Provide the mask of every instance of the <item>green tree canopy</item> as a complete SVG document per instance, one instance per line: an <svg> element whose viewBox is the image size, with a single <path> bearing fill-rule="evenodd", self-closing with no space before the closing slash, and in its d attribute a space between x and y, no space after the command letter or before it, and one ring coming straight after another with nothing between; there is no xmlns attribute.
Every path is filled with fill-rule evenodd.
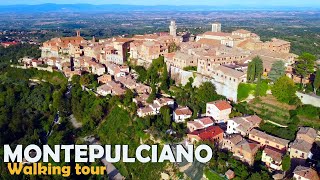
<svg viewBox="0 0 320 180"><path fill-rule="evenodd" d="M320 88L320 69L317 69L315 77L313 84L314 89L314 93L316 93Z"/></svg>
<svg viewBox="0 0 320 180"><path fill-rule="evenodd" d="M283 61L281 60L279 60L273 63L270 71L268 75L269 79L274 82L280 78L281 76L285 75L285 65Z"/></svg>
<svg viewBox="0 0 320 180"><path fill-rule="evenodd" d="M282 160L282 167L283 171L287 171L290 170L291 164L291 160L289 155L285 155Z"/></svg>
<svg viewBox="0 0 320 180"><path fill-rule="evenodd" d="M256 80L256 79L260 79L262 74L263 74L263 64L262 60L259 56L255 56L257 57L254 57L250 63L249 62L247 73L247 78L248 82L252 82Z"/></svg>
<svg viewBox="0 0 320 180"><path fill-rule="evenodd" d="M272 90L272 93L280 102L289 103L296 97L295 92L296 94L296 88L294 83L293 80L286 76L282 76L276 81L271 90Z"/></svg>
<svg viewBox="0 0 320 180"><path fill-rule="evenodd" d="M168 106L164 106L160 108L160 113L163 121L166 126L170 126L171 124L170 108Z"/></svg>
<svg viewBox="0 0 320 180"><path fill-rule="evenodd" d="M303 54L299 56L298 60L295 64L294 67L295 73L301 77L301 82L302 84L302 79L306 77L309 74L313 73L314 67L315 62L316 58L315 56L309 53L303 53Z"/></svg>

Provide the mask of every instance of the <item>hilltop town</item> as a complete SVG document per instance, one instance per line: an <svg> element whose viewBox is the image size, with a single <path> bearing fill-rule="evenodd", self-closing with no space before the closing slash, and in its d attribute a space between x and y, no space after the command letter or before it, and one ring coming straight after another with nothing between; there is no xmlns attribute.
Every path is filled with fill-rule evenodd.
<svg viewBox="0 0 320 180"><path fill-rule="evenodd" d="M223 152L230 152L232 158L239 160L249 167L255 166L258 158L260 157L259 163L276 179L292 178L318 180L317 164L319 156L319 126L310 124L310 119L303 121L303 117L292 113L293 106L299 103L302 107L306 106L314 108L320 108L320 98L317 94L319 87L314 86L314 92L308 93L304 89L297 90L295 84L305 84L316 82L319 70L315 73L319 61L308 55L298 55L291 53L291 42L275 38L268 41L262 41L259 35L244 29L240 29L230 32L223 32L223 24L216 22L211 24L211 31L196 35L189 32L177 32L177 24L173 19L168 26L169 32L160 32L152 34L133 35L132 37L120 36L104 39L86 39L82 37L79 29L73 37L57 37L44 42L41 47L41 57L37 59L30 57L20 59L19 64L11 66L26 69L35 69L52 72L60 72L73 84L79 77L82 91L90 93L99 98L109 98L122 97L123 103L119 103L119 108L132 112L131 117L137 121L146 121L156 116L166 125L165 134L169 134L182 141L174 143L191 144L207 143ZM213 169L216 174L228 179L239 178L239 173L231 166L224 165L222 169ZM312 61L311 70L306 70L306 74L299 74L296 64L305 59ZM265 128L268 123L279 128L283 128L292 134L291 138L278 132L272 133ZM288 107L282 119L267 115L267 111L273 113ZM288 96L278 95L275 87L280 87ZM271 96L276 104L268 104L263 101ZM188 167L181 165L180 171L188 175ZM242 88L247 85L255 86L253 90ZM252 106L261 102L265 103L261 107ZM200 96L200 90L206 91L204 97ZM191 105L193 98L197 99L197 104ZM161 139L150 133L155 141ZM320 123L317 114L314 123ZM243 108L238 104L248 102ZM248 94L242 97L242 89ZM196 98L192 96L193 92L198 93ZM163 173L163 179L170 175ZM263 109L274 105L275 108ZM288 105L277 104L281 102ZM299 116L300 120L294 121Z"/></svg>

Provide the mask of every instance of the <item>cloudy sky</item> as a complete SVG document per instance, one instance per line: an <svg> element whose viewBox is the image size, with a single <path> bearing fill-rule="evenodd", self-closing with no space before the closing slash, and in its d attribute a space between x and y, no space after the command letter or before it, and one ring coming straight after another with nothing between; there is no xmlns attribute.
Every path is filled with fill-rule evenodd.
<svg viewBox="0 0 320 180"><path fill-rule="evenodd" d="M239 4L246 5L263 6L267 5L278 6L302 6L300 7L312 6L310 7L320 6L320 0L28 0L30 1L22 0L0 0L0 5L24 4L36 4L51 3L70 4L79 3L102 4L123 4L146 5L214 5L218 6L225 5L235 5Z"/></svg>

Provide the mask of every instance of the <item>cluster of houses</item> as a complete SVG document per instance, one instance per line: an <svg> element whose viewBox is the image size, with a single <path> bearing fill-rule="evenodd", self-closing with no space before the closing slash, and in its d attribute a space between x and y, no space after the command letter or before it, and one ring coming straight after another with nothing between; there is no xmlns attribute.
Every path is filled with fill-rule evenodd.
<svg viewBox="0 0 320 180"><path fill-rule="evenodd" d="M39 60L62 71L69 77L76 75L81 75L82 72L89 72L100 76L106 72L107 64L112 64L123 65L128 59L135 64L147 67L151 64L153 59L163 55L172 79L179 83L184 84L189 77L183 78L183 69L190 66L197 67L196 73L199 78L195 83L205 81L210 81L215 84L218 93L225 96L230 100L237 102L237 88L240 82L246 82L246 72L248 64L254 57L258 56L263 60L264 70L264 75L267 75L270 70L273 63L280 60L285 63L288 76L292 76L292 66L297 56L290 52L290 42L274 38L270 41L262 42L257 34L241 29L229 33L221 32L221 23L213 23L211 31L195 36L187 32L179 33L176 32L177 26L175 21L171 21L169 28L170 32L161 32L152 34L136 35L132 37L117 37L97 40L93 37L90 41L82 38L78 30L77 35L73 37L66 37L54 38L48 41L44 42L41 48L42 54Z"/></svg>
<svg viewBox="0 0 320 180"><path fill-rule="evenodd" d="M258 56L262 59L264 68L264 75L268 74L273 63L280 60L285 63L287 76L292 76L292 66L297 56L290 52L290 42L278 39L262 42L257 34L242 29L227 33L221 32L221 23L212 23L212 32L206 32L197 36L187 33L176 33L177 26L172 20L169 27L170 33L162 32L153 34L137 35L130 38L120 37L96 40L93 36L92 40L86 40L80 36L80 31L77 31L77 36L56 38L46 41L41 48L42 54L40 59L25 59L21 62L27 67L36 67L43 64L60 71L70 78L74 75L82 75L84 71L98 75L99 86L95 92L101 96L112 95L124 95L127 89L134 91L136 95L132 101L137 104L137 116L144 117L159 114L161 107L168 106L173 109L172 120L177 123L186 123L187 129L187 143L195 143L201 141L210 141L217 144L220 148L233 153L234 157L252 166L258 150L262 150L262 161L270 170L275 172L282 171L282 161L285 154L289 155L292 160L296 160L297 165L294 171L294 177L298 179L320 179L316 171L306 166L304 162L312 157L311 151L318 133L314 129L306 127L300 127L294 142L271 135L258 129L263 120L256 115L228 118L233 108L228 101L222 100L206 103L206 113L201 117L190 121L193 113L189 107L183 106L176 106L174 99L166 97L161 97L149 102L148 98L151 92L150 86L137 82L137 74L131 71L125 64L128 58L133 63L147 67L151 64L153 59L163 56L171 77L178 83L184 84L189 77L195 77L195 86L198 82L211 81L216 87L217 93L225 96L231 101L237 102L237 89L239 84L246 81L246 73L248 64L254 57ZM197 67L192 73L186 73L185 67Z"/></svg>
<svg viewBox="0 0 320 180"><path fill-rule="evenodd" d="M290 157L294 170L294 177L298 179L314 179L318 180L319 178L316 170L309 166L305 166L307 159L312 159L312 148L318 135L315 129L308 127L300 127L296 135L296 139L292 142L266 133L260 130L259 127L263 120L256 115L252 115L248 116L229 118L229 114L231 113L232 107L227 101L221 100L207 103L206 108L207 109L206 116L191 121L187 121L187 127L188 131L187 136L187 143L195 143L201 141L209 141L217 145L223 150L231 152L236 159L238 159L251 166L254 164L256 155L260 149L262 152L262 156L261 160L270 171L277 175L283 175L282 162L283 158L286 154ZM185 115L189 114L186 111Z"/></svg>

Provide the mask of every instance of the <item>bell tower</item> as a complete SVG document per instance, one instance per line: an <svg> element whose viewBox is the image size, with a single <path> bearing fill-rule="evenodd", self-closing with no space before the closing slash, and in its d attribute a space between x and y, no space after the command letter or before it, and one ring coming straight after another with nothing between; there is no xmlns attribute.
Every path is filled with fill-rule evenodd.
<svg viewBox="0 0 320 180"><path fill-rule="evenodd" d="M174 20L171 20L169 28L170 30L170 35L173 35L171 36L176 37L176 32L177 28L176 24Z"/></svg>
<svg viewBox="0 0 320 180"><path fill-rule="evenodd" d="M80 37L80 30L78 30L76 31L77 37Z"/></svg>

